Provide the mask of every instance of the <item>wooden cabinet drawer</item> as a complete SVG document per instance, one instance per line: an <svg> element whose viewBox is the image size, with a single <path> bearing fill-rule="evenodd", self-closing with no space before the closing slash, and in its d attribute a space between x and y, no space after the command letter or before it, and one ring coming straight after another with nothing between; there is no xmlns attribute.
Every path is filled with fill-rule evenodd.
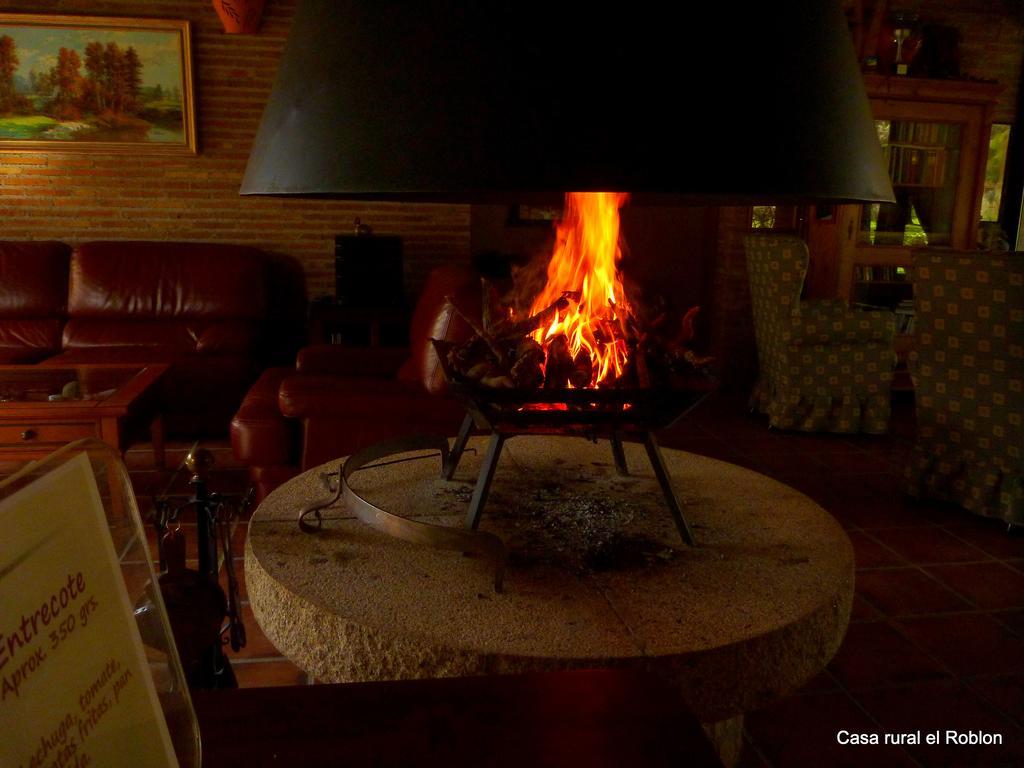
<svg viewBox="0 0 1024 768"><path fill-rule="evenodd" d="M96 435L96 429L94 423L46 423L0 424L0 444L7 447L26 446L37 444L58 444Z"/></svg>

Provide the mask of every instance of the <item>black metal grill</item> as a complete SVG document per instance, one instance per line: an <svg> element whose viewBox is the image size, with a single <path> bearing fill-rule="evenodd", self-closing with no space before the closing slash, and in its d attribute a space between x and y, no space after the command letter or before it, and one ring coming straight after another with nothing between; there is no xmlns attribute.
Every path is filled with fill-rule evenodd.
<svg viewBox="0 0 1024 768"><path fill-rule="evenodd" d="M689 387L668 389L541 389L527 392L516 390L487 388L455 380L445 365L450 391L468 410L454 445L443 467L444 477L449 480L453 477L473 428L490 431L490 439L466 517L466 528L477 529L504 442L510 437L518 435L557 434L609 439L617 472L624 476L629 473L622 444L624 438L633 437L642 441L674 522L683 541L691 547L695 543L676 496L653 431L667 427L695 406L715 388L711 379L695 379Z"/></svg>

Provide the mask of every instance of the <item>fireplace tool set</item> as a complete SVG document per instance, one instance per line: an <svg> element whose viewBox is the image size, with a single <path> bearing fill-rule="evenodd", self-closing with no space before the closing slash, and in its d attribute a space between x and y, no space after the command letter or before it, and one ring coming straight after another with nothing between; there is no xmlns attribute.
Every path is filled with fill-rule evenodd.
<svg viewBox="0 0 1024 768"><path fill-rule="evenodd" d="M236 679L222 647L228 643L235 652L246 645L231 539L231 524L251 503L251 494L240 501L209 490L207 479L213 456L203 448L188 453L186 464L191 474L192 496L177 506L167 497L154 501L160 573L159 583L189 687L211 689L237 687ZM195 512L198 561L197 570L186 568L186 540L180 525L180 516L187 508ZM219 584L220 556L222 550L228 588L226 594Z"/></svg>

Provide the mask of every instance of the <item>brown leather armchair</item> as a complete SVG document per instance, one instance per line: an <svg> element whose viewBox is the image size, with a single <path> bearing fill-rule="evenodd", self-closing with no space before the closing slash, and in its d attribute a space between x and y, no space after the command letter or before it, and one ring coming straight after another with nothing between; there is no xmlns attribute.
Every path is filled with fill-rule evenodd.
<svg viewBox="0 0 1024 768"><path fill-rule="evenodd" d="M300 351L294 368L268 368L247 394L231 424L231 437L235 457L248 465L259 499L294 474L384 439L418 433L455 435L465 412L459 404L445 396L447 388L431 339L462 341L471 334L471 328L449 307L446 297L451 295L462 309L479 314L481 290L478 276L466 267L444 266L432 271L414 310L409 334L410 348L355 348L332 345L310 346Z"/></svg>

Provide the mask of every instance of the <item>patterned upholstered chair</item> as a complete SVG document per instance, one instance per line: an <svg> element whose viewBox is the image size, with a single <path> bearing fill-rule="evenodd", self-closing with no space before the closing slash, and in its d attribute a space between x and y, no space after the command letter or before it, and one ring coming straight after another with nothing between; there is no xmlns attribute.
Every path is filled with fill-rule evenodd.
<svg viewBox="0 0 1024 768"><path fill-rule="evenodd" d="M915 254L913 270L916 337L909 364L915 387L918 437L907 470L910 495L952 501L979 515L998 517L1013 525L1024 525L1024 317L1024 254L933 252Z"/></svg>
<svg viewBox="0 0 1024 768"><path fill-rule="evenodd" d="M769 416L770 427L805 431L864 432L877 434L887 432L891 408L890 388L895 360L893 345L895 318L890 312L851 310L843 300L800 301L800 296L809 259L807 247L798 237L778 235L752 235L744 239L760 368L750 407Z"/></svg>

